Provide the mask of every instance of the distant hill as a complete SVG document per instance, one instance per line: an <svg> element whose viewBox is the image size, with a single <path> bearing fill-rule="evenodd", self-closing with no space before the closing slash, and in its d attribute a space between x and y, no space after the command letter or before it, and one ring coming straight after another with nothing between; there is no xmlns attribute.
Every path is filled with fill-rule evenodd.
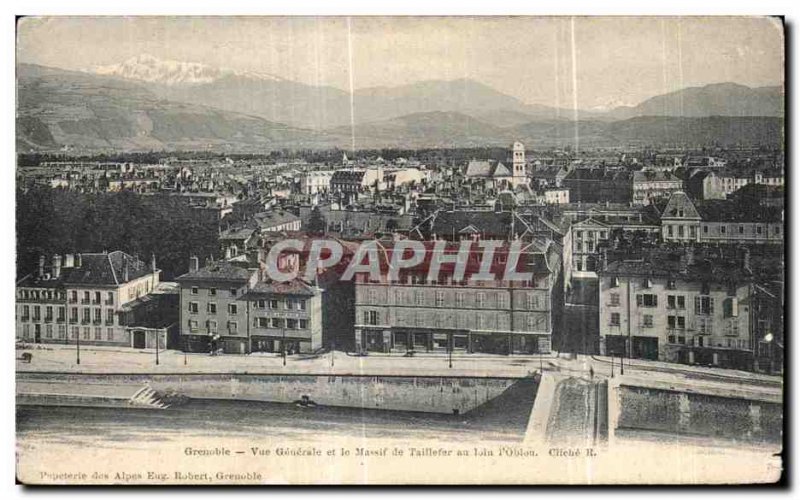
<svg viewBox="0 0 800 500"><path fill-rule="evenodd" d="M321 134L267 121L262 118L224 111L208 107L173 102L161 99L141 85L113 78L22 64L17 66L18 129L17 142L20 151L53 149L65 146L78 150L142 150L223 148L249 150L325 144L328 139Z"/></svg>
<svg viewBox="0 0 800 500"><path fill-rule="evenodd" d="M505 129L488 124L464 114L455 112L438 112L414 113L391 119L373 122L354 126L356 148L412 147L419 148L446 148L480 146L505 145L513 140ZM352 134L351 127L340 127L329 131L333 136L348 136Z"/></svg>
<svg viewBox="0 0 800 500"><path fill-rule="evenodd" d="M733 83L721 83L689 88L647 99L636 106L615 108L607 113L609 117L617 120L640 116L673 116L696 117L721 116L784 116L784 98L782 88L777 86L753 88Z"/></svg>
<svg viewBox="0 0 800 500"><path fill-rule="evenodd" d="M17 143L19 151L51 151L67 147L75 151L210 149L248 152L287 148L350 148L354 132L356 148L398 147L413 148L505 146L519 139L531 148L575 143L576 133L580 145L671 144L782 144L783 124L781 117L759 116L726 116L692 117L646 116L619 120L587 119L576 122L561 117L571 114L543 106L528 106L469 79L446 82L423 82L405 87L365 89L355 104L355 126L350 125L350 108L339 116L340 125L317 131L285 124L259 116L166 98L166 89L208 88L214 84L221 100L227 80L233 78L240 87L231 94L242 103L255 100L244 83L248 79L296 88L293 83L265 76L209 72L202 68L177 65L150 71L137 67L118 68L122 73L142 75L147 81L22 64L17 66ZM314 107L315 100L307 103L306 98L286 99L286 105L276 115ZM765 102L774 98L773 90L755 89ZM315 112L326 113L331 109L323 106ZM444 109L422 112L432 106ZM654 104L642 103L640 111ZM730 92L752 93L738 88Z"/></svg>

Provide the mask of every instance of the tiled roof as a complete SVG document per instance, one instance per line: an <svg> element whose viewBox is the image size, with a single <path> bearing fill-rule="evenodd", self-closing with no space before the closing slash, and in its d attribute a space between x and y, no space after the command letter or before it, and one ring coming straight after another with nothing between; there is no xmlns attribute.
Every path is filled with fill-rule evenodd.
<svg viewBox="0 0 800 500"><path fill-rule="evenodd" d="M701 217L695 206L689 198L684 192L675 192L670 197L661 213L661 218L671 218L678 217L688 219L697 219ZM679 215L682 211L683 215Z"/></svg>
<svg viewBox="0 0 800 500"><path fill-rule="evenodd" d="M248 296L270 294L290 295L303 296L312 296L316 295L316 288L299 279L295 279L287 282L269 281L263 281L259 282L248 292Z"/></svg>
<svg viewBox="0 0 800 500"><path fill-rule="evenodd" d="M64 284L69 285L117 285L140 278L152 272L148 265L140 260L121 251L115 251L108 253L87 253L81 254L81 266L62 269ZM125 280L127 268L127 280Z"/></svg>
<svg viewBox="0 0 800 500"><path fill-rule="evenodd" d="M697 208L704 221L715 222L782 222L782 211L780 207L747 205L728 200L708 200L703 202L698 202Z"/></svg>
<svg viewBox="0 0 800 500"><path fill-rule="evenodd" d="M180 282L189 281L222 281L245 282L249 280L256 271L253 269L248 269L232 263L221 261L223 262L214 262L196 271L191 271L177 278L176 281Z"/></svg>

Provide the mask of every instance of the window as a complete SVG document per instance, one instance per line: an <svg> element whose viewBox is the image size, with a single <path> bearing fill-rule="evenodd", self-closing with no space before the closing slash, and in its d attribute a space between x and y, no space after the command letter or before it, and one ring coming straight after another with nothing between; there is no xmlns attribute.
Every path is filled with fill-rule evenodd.
<svg viewBox="0 0 800 500"><path fill-rule="evenodd" d="M705 225L703 227L703 232L704 234L708 234L708 227L709 226Z"/></svg>
<svg viewBox="0 0 800 500"><path fill-rule="evenodd" d="M669 335L668 338L668 343L674 344L676 340L676 337L673 335Z"/></svg>
<svg viewBox="0 0 800 500"><path fill-rule="evenodd" d="M272 309L278 309L279 307L278 300L273 299L269 301L269 307Z"/></svg>
<svg viewBox="0 0 800 500"><path fill-rule="evenodd" d="M217 289L213 287L208 289L208 294L211 296L216 296L217 294Z"/></svg>
<svg viewBox="0 0 800 500"><path fill-rule="evenodd" d="M292 319L290 318L286 320L287 324L287 329L297 329L297 323L298 323L296 319Z"/></svg>
<svg viewBox="0 0 800 500"><path fill-rule="evenodd" d="M230 295L233 297L237 296L238 291L239 290L235 288L231 288L230 291Z"/></svg>
<svg viewBox="0 0 800 500"><path fill-rule="evenodd" d="M369 314L369 323L367 324L373 325L377 325L378 323L378 312L376 311L370 311Z"/></svg>
<svg viewBox="0 0 800 500"><path fill-rule="evenodd" d="M229 321L228 324L228 329L229 333L237 333L238 329L238 323L234 321Z"/></svg>
<svg viewBox="0 0 800 500"><path fill-rule="evenodd" d="M197 302L190 302L189 305L189 312L192 314L197 314L199 309L199 306Z"/></svg>
<svg viewBox="0 0 800 500"><path fill-rule="evenodd" d="M719 227L719 230L720 234L726 234L726 227L723 225Z"/></svg>
<svg viewBox="0 0 800 500"><path fill-rule="evenodd" d="M642 307L657 307L657 295L653 294L637 294L637 306Z"/></svg>
<svg viewBox="0 0 800 500"><path fill-rule="evenodd" d="M670 224L667 228L668 237L672 237L673 235L673 228Z"/></svg>
<svg viewBox="0 0 800 500"><path fill-rule="evenodd" d="M464 292L457 292L456 295L456 307L460 307L458 308L464 307L464 301L465 295L464 297Z"/></svg>
<svg viewBox="0 0 800 500"><path fill-rule="evenodd" d="M271 318L271 324L272 328L281 328L282 326L282 322L280 318Z"/></svg>
<svg viewBox="0 0 800 500"><path fill-rule="evenodd" d="M444 292L441 291L437 291L435 297L435 303L436 307L443 307L444 303Z"/></svg>
<svg viewBox="0 0 800 500"><path fill-rule="evenodd" d="M232 315L236 315L238 312L238 305L236 304L229 304L228 307L228 313Z"/></svg>
<svg viewBox="0 0 800 500"><path fill-rule="evenodd" d="M611 288L615 288L619 286L619 281L617 277L611 277L610 280L609 287Z"/></svg>
<svg viewBox="0 0 800 500"><path fill-rule="evenodd" d="M79 332L79 327L75 326L73 326L71 330L71 337L74 341L75 340L78 338Z"/></svg>
<svg viewBox="0 0 800 500"><path fill-rule="evenodd" d="M678 226L678 237L683 238L684 236L684 226Z"/></svg>
<svg viewBox="0 0 800 500"><path fill-rule="evenodd" d="M114 339L114 333L113 335L114 329L112 328L107 328L106 335L106 340L111 341L115 340Z"/></svg>
<svg viewBox="0 0 800 500"><path fill-rule="evenodd" d="M704 335L711 335L713 332L713 321L709 318L697 318L697 330L699 334Z"/></svg>
<svg viewBox="0 0 800 500"><path fill-rule="evenodd" d="M614 312L615 313L611 313L610 321L610 325L613 326L620 326L620 313Z"/></svg>
<svg viewBox="0 0 800 500"><path fill-rule="evenodd" d="M217 312L217 304L215 303L208 303L207 308L207 312L210 314L216 314Z"/></svg>
<svg viewBox="0 0 800 500"><path fill-rule="evenodd" d="M91 331L90 327L84 327L83 330L83 339L86 340L90 340L91 332Z"/></svg>
<svg viewBox="0 0 800 500"><path fill-rule="evenodd" d="M739 225L738 230L739 228L739 234L744 234L744 227L743 225Z"/></svg>
<svg viewBox="0 0 800 500"><path fill-rule="evenodd" d="M477 307L482 308L486 307L485 306L485 301L486 297L484 292L478 292L476 297L477 301Z"/></svg>
<svg viewBox="0 0 800 500"><path fill-rule="evenodd" d="M106 303L108 305L112 305L114 302L114 293L112 292L107 292Z"/></svg>
<svg viewBox="0 0 800 500"><path fill-rule="evenodd" d="M53 329L51 324L47 324L45 330L45 337L49 339L52 338L53 334Z"/></svg>
<svg viewBox="0 0 800 500"><path fill-rule="evenodd" d="M695 298L695 314L710 315L714 314L714 299L709 296L699 296Z"/></svg>
<svg viewBox="0 0 800 500"><path fill-rule="evenodd" d="M88 308L83 308L83 315L82 322L84 323L88 323L90 322L91 314L91 310Z"/></svg>
<svg viewBox="0 0 800 500"><path fill-rule="evenodd" d="M676 281L671 279L667 281L667 288L670 289L676 289Z"/></svg>
<svg viewBox="0 0 800 500"><path fill-rule="evenodd" d="M99 327L95 327L94 332L94 339L97 340L102 340L102 329Z"/></svg>
<svg viewBox="0 0 800 500"><path fill-rule="evenodd" d="M619 293L612 293L609 295L610 299L610 306L619 306L620 304L620 297Z"/></svg>
<svg viewBox="0 0 800 500"><path fill-rule="evenodd" d="M738 299L735 297L731 297L723 300L723 317L728 318L738 317Z"/></svg>
<svg viewBox="0 0 800 500"><path fill-rule="evenodd" d="M99 291L94 293L94 299L93 303L95 304L99 304L101 301L101 294Z"/></svg>
<svg viewBox="0 0 800 500"><path fill-rule="evenodd" d="M259 317L260 318L256 318L256 322L255 325L260 328L268 328L269 322L269 318Z"/></svg>
<svg viewBox="0 0 800 500"><path fill-rule="evenodd" d="M308 328L308 320L304 319L300 319L299 322L299 328L304 330Z"/></svg>
<svg viewBox="0 0 800 500"><path fill-rule="evenodd" d="M648 314L644 314L642 318L642 326L646 328L650 328L653 327L653 316Z"/></svg>
<svg viewBox="0 0 800 500"><path fill-rule="evenodd" d="M109 324L113 324L114 318L114 310L109 308L107 309L106 310L106 323Z"/></svg>
<svg viewBox="0 0 800 500"><path fill-rule="evenodd" d="M678 316L677 319L677 328L680 329L685 329L686 327L685 317L682 316Z"/></svg>
<svg viewBox="0 0 800 500"><path fill-rule="evenodd" d="M675 309L676 307L676 296L672 295L668 295L667 298L667 308L670 309Z"/></svg>
<svg viewBox="0 0 800 500"><path fill-rule="evenodd" d="M191 294L193 295L197 295L199 294L199 290L198 287L191 287Z"/></svg>
<svg viewBox="0 0 800 500"><path fill-rule="evenodd" d="M194 332L195 331L197 331L198 327L198 321L196 320L189 320L188 322L190 330Z"/></svg>
<svg viewBox="0 0 800 500"><path fill-rule="evenodd" d="M504 309L508 307L508 306L507 296L503 293L501 292L497 294L497 298L498 308L500 309Z"/></svg>
<svg viewBox="0 0 800 500"><path fill-rule="evenodd" d="M65 339L66 337L66 325L59 325L58 328L58 338L61 339Z"/></svg>
<svg viewBox="0 0 800 500"><path fill-rule="evenodd" d="M677 308L680 309L685 309L685 297L683 296L677 296Z"/></svg>
<svg viewBox="0 0 800 500"><path fill-rule="evenodd" d="M299 299L297 302L300 310L306 310L306 300L302 299Z"/></svg>
<svg viewBox="0 0 800 500"><path fill-rule="evenodd" d="M761 226L757 226L756 229L756 233L759 235L763 234L762 233L762 228Z"/></svg>

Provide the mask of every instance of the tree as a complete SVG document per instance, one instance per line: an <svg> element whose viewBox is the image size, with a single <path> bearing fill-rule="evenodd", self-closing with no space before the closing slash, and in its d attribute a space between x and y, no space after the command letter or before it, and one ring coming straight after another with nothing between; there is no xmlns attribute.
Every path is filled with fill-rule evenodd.
<svg viewBox="0 0 800 500"><path fill-rule="evenodd" d="M316 206L312 209L307 225L307 229L309 233L314 234L322 235L326 232L327 226L326 222L320 211L318 206Z"/></svg>

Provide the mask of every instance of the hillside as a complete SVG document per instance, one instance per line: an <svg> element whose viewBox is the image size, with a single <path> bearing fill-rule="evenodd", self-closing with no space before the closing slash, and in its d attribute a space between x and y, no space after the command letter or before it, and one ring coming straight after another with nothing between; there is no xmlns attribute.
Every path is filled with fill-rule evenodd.
<svg viewBox="0 0 800 500"><path fill-rule="evenodd" d="M732 83L721 83L689 88L648 99L636 106L615 108L608 113L609 117L616 119L623 119L641 116L673 116L696 117L721 116L784 116L784 97L781 87L764 87L754 88Z"/></svg>
<svg viewBox="0 0 800 500"><path fill-rule="evenodd" d="M66 146L76 150L122 150L205 149L210 147L248 150L324 144L327 138L317 133L267 121L257 117L223 111L209 107L178 103L161 99L139 84L118 79L22 64L17 67L17 143L20 151L35 150L49 150Z"/></svg>

